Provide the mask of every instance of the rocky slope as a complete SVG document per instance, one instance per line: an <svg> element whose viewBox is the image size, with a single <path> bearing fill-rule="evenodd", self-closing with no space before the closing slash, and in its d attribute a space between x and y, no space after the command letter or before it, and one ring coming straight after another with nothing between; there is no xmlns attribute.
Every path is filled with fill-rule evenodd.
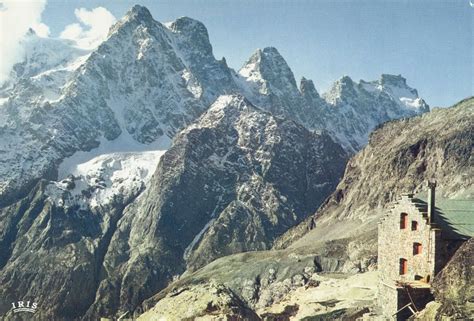
<svg viewBox="0 0 474 321"><path fill-rule="evenodd" d="M309 218L306 222L291 230L277 242L277 246L287 246L303 235L309 240L322 237L347 236L347 233L355 233L377 227L372 222L379 217L385 205L394 200L403 192L424 192L426 181L430 179L436 179L439 193L448 198L465 197L474 198L472 169L473 163L472 143L474 139L474 98L469 98L448 109L438 109L420 116L386 123L371 134L369 144L348 162L344 176L334 192L318 210L314 218ZM312 233L307 231L316 226ZM338 226L333 226L336 220Z"/></svg>
<svg viewBox="0 0 474 321"><path fill-rule="evenodd" d="M418 315L413 319L420 320L444 320L448 319L467 320L474 316L474 287L473 283L474 271L474 239L471 238L459 248L449 262L435 278L432 285L435 301L428 304L426 308Z"/></svg>
<svg viewBox="0 0 474 321"><path fill-rule="evenodd" d="M163 299L152 309L140 316L137 320L155 320L159 319L170 320L239 320L258 321L262 319L243 302L231 290L220 284L210 283L199 287L195 287L185 288Z"/></svg>
<svg viewBox="0 0 474 321"><path fill-rule="evenodd" d="M221 302L212 298L196 295L206 290L211 283L229 290L236 295L234 303L240 302L253 311L263 320L274 320L280 318L284 320L299 320L305 317L350 317L357 313L363 314L373 307L376 293L376 284L375 257L371 257L371 253L376 249L376 243L370 241L375 235L370 234L334 241L315 241L296 248L281 250L250 252L227 256L216 260L193 273L187 273L163 290L144 302L142 306L134 312L139 316L143 310L143 318L174 317L173 311L179 311L183 299L192 296L196 298L193 302L193 307L204 307L210 302ZM187 311L195 317L205 314L211 320L213 313L203 313L202 309L194 308ZM225 310L219 309L225 316Z"/></svg>

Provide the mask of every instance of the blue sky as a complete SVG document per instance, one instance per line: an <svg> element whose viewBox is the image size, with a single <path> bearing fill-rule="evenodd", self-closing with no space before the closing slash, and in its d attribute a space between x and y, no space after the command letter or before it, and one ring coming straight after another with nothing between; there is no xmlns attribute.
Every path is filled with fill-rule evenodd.
<svg viewBox="0 0 474 321"><path fill-rule="evenodd" d="M469 0L427 1L418 0L400 1L375 0L371 1L311 1L307 0L279 1L252 0L234 1L221 0L183 1L101 1L97 0L79 1L71 0L65 1L49 0L42 14L42 22L48 25L52 36L58 36L65 26L77 21L73 9L80 8L92 9L100 6L105 7L119 20L131 6L137 3L148 7L157 21L170 21L181 16L188 16L200 20L207 26L216 58L224 56L231 67L238 69L257 47L275 46L288 62L298 80L302 76L312 79L319 91L324 92L333 81L346 74L355 80L363 79L368 80L378 79L381 73L402 74L411 86L417 88L420 94L432 106L448 106L474 93L473 33L474 27L474 8L470 6Z"/></svg>

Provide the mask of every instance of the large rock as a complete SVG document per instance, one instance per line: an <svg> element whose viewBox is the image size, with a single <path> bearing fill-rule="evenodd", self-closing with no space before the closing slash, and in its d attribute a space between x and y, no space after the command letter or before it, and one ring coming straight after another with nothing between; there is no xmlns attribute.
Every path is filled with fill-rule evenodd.
<svg viewBox="0 0 474 321"><path fill-rule="evenodd" d="M182 289L178 292L172 293L158 302L158 304L140 316L138 320L142 321L163 319L164 320L193 320L197 319L202 320L240 320L257 321L261 320L259 316L249 308L230 290L223 285L210 283L208 284L198 285Z"/></svg>

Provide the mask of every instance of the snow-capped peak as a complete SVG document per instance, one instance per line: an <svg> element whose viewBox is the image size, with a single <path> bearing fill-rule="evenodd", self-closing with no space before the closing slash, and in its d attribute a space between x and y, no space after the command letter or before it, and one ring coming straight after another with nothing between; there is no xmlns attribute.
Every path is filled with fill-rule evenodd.
<svg viewBox="0 0 474 321"><path fill-rule="evenodd" d="M336 81L328 92L323 95L326 101L331 104L335 105L341 102L351 103L355 97L362 95L370 95L374 96L386 95L391 99L402 109L406 109L414 111L424 112L429 111L429 108L423 99L419 98L417 90L408 86L405 78L399 75L382 74L379 80L367 82L368 81L360 80L358 84L349 77L345 76Z"/></svg>
<svg viewBox="0 0 474 321"><path fill-rule="evenodd" d="M349 76L345 75L336 81L334 83L329 91L323 94L324 99L330 104L334 105L341 101L346 101L350 99L356 95L355 88L355 84L353 80Z"/></svg>
<svg viewBox="0 0 474 321"><path fill-rule="evenodd" d="M90 51L75 47L73 42L67 39L53 38L47 38L39 37L32 29L23 39L21 43L24 51L24 59L13 67L12 78L16 79L33 77L38 75L43 72L56 68L64 67L79 57L87 55Z"/></svg>
<svg viewBox="0 0 474 321"><path fill-rule="evenodd" d="M147 8L139 5L135 5L126 13L124 17L116 22L110 29L107 38L110 38L112 34L116 33L117 31L125 29L129 26L129 28L134 29L138 26L142 25L143 26L147 26L151 27L157 25L161 25L160 23L154 20L151 14Z"/></svg>
<svg viewBox="0 0 474 321"><path fill-rule="evenodd" d="M263 49L259 49L253 54L239 71L239 74L247 79L247 80L259 83L266 83L278 90L285 90L289 85L292 89L296 88L296 82L293 73L284 58L280 54L276 48L272 47L267 47ZM263 86L263 93L267 93L272 88L264 88L267 86Z"/></svg>
<svg viewBox="0 0 474 321"><path fill-rule="evenodd" d="M382 74L379 80L370 82L360 81L360 86L366 90L373 93L374 92L384 93L388 95L402 108L410 110L417 110L421 112L429 111L429 107L424 100L419 97L417 90L408 86L405 78L400 75Z"/></svg>
<svg viewBox="0 0 474 321"><path fill-rule="evenodd" d="M195 34L199 34L207 38L208 38L208 33L207 29L203 23L190 17L184 16L174 20L176 21L169 22L164 25L174 32L180 33Z"/></svg>

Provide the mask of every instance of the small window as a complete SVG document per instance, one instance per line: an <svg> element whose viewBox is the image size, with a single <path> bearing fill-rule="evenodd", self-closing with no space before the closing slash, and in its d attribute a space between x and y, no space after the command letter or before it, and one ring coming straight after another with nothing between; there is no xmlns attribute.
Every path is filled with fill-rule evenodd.
<svg viewBox="0 0 474 321"><path fill-rule="evenodd" d="M400 258L399 263L400 267L399 270L399 274L402 275L407 274L408 271L407 260L403 258Z"/></svg>
<svg viewBox="0 0 474 321"><path fill-rule="evenodd" d="M413 243L413 255L416 255L421 254L422 250L422 245L419 243L415 243L417 242Z"/></svg>
<svg viewBox="0 0 474 321"><path fill-rule="evenodd" d="M407 228L408 214L406 213L401 213L400 218L400 229L405 229Z"/></svg>
<svg viewBox="0 0 474 321"><path fill-rule="evenodd" d="M417 221L412 221L411 224L411 230L414 231L418 230L418 225Z"/></svg>

